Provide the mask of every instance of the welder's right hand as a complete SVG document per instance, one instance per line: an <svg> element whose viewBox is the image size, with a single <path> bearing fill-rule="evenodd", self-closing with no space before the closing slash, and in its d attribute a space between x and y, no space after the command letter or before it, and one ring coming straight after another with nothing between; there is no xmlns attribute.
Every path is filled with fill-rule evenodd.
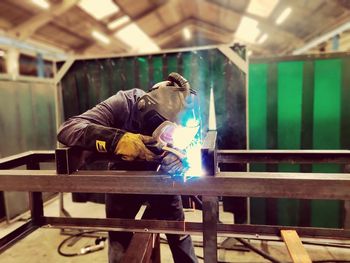
<svg viewBox="0 0 350 263"><path fill-rule="evenodd" d="M131 132L126 132L120 139L116 146L114 153L119 156L120 156L122 160L128 161L132 161L137 159L149 161L153 161L157 159L157 156L148 149L145 144L151 143L155 141L152 137L139 134L129 133Z"/></svg>
<svg viewBox="0 0 350 263"><path fill-rule="evenodd" d="M183 173L185 169L182 162L179 157L174 154L169 152L169 154L168 152L162 160L161 165L161 167L162 171L167 173L171 175L179 175Z"/></svg>

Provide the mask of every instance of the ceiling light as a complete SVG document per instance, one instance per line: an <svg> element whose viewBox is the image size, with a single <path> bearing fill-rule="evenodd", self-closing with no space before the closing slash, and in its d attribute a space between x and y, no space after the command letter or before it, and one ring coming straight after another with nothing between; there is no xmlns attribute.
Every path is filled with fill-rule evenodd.
<svg viewBox="0 0 350 263"><path fill-rule="evenodd" d="M0 57L3 57L5 55L5 51L1 50L0 51Z"/></svg>
<svg viewBox="0 0 350 263"><path fill-rule="evenodd" d="M267 39L268 37L268 36L266 33L264 34L258 39L257 43L260 44L264 43Z"/></svg>
<svg viewBox="0 0 350 263"><path fill-rule="evenodd" d="M260 33L260 31L257 27L258 23L256 20L243 16L236 32L236 37L237 37L242 40L245 41L252 43L254 43L257 37Z"/></svg>
<svg viewBox="0 0 350 263"><path fill-rule="evenodd" d="M269 16L278 3L280 1L278 0L251 0L248 6L247 11L248 13L257 15L263 17L269 17Z"/></svg>
<svg viewBox="0 0 350 263"><path fill-rule="evenodd" d="M187 40L191 39L192 35L191 30L190 32L189 27L188 29L187 27L183 29L183 35L186 40Z"/></svg>
<svg viewBox="0 0 350 263"><path fill-rule="evenodd" d="M130 19L127 15L123 16L111 22L107 25L110 30L112 30L130 21Z"/></svg>
<svg viewBox="0 0 350 263"><path fill-rule="evenodd" d="M43 9L47 9L51 6L50 5L46 0L32 0L33 3L39 7Z"/></svg>
<svg viewBox="0 0 350 263"><path fill-rule="evenodd" d="M105 35L99 32L94 30L95 31L91 31L93 32L91 33L94 38L101 42L105 44L110 44L110 39Z"/></svg>
<svg viewBox="0 0 350 263"><path fill-rule="evenodd" d="M98 0L100 1L92 0L81 0L78 4L79 7L92 16L97 20L101 20L119 11L119 7L111 0Z"/></svg>
<svg viewBox="0 0 350 263"><path fill-rule="evenodd" d="M280 15L276 20L276 24L279 25L284 22L287 17L291 14L292 10L290 7L287 7Z"/></svg>
<svg viewBox="0 0 350 263"><path fill-rule="evenodd" d="M114 36L128 45L134 50L131 51L138 52L152 52L159 51L160 49L158 45L156 45L154 41L138 27L135 23L131 23L120 30L114 34Z"/></svg>

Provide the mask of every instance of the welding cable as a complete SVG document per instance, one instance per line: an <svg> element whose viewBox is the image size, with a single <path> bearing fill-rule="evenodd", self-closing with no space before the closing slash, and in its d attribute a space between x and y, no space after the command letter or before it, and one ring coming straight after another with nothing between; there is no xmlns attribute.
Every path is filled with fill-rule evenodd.
<svg viewBox="0 0 350 263"><path fill-rule="evenodd" d="M70 236L62 241L59 245L57 249L57 251L61 256L68 257L72 257L86 255L86 254L98 251L104 248L104 243L106 239L105 237L100 237L95 239L95 244L93 245L84 247L79 250L79 252L71 253L67 253L62 251L63 246L69 241L74 238L76 238L82 236L86 234L96 233L98 231L84 231L86 232L81 232L77 234L73 235Z"/></svg>

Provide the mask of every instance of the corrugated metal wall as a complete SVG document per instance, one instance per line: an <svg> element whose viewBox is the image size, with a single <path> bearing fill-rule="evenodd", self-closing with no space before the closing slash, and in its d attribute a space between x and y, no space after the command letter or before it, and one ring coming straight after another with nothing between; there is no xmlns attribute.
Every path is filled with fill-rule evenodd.
<svg viewBox="0 0 350 263"><path fill-rule="evenodd" d="M54 101L55 88L53 84L46 81L42 82L36 81L14 81L3 79L0 83L0 158L31 150L54 150L56 145L55 99ZM5 215L4 204L6 201L8 207L7 216L11 218L27 210L28 208L28 194L21 192L0 192L0 218Z"/></svg>
<svg viewBox="0 0 350 263"><path fill-rule="evenodd" d="M251 149L350 149L350 56L329 58L312 57L306 57L284 58L268 60L263 59L252 61L249 73L249 140ZM323 227L342 227L343 201L321 200L311 200L269 199L252 198L251 203L252 223L290 225L309 225ZM317 165L252 165L251 171L311 172L342 172L342 168L338 165L327 164Z"/></svg>

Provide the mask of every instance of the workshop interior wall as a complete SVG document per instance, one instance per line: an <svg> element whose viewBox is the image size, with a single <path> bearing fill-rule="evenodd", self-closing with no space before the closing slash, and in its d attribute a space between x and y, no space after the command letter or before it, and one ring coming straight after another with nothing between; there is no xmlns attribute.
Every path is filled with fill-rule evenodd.
<svg viewBox="0 0 350 263"><path fill-rule="evenodd" d="M1 79L0 85L0 158L20 153L31 150L54 150L56 145L55 99L54 98L55 86L47 81L40 81L33 80L29 81L23 80L11 81L13 80ZM28 209L28 194L24 192L0 192L0 218L5 217L5 202L7 206L6 217L12 218L22 213Z"/></svg>
<svg viewBox="0 0 350 263"><path fill-rule="evenodd" d="M0 138L0 158L11 155L31 150L55 150L56 142L55 100L54 97L55 88L53 84L48 82L20 81L0 80Z"/></svg>
<svg viewBox="0 0 350 263"><path fill-rule="evenodd" d="M317 150L338 149L350 149L350 55L329 58L320 56L308 57L282 58L269 60L259 59L251 62L249 70L249 139L250 149L313 149ZM251 198L251 223L327 227L342 227L343 215L343 202L331 200L300 200ZM289 165L285 164L273 165L256 165L251 165L251 171L311 172L342 172L342 166L331 164L303 165Z"/></svg>

